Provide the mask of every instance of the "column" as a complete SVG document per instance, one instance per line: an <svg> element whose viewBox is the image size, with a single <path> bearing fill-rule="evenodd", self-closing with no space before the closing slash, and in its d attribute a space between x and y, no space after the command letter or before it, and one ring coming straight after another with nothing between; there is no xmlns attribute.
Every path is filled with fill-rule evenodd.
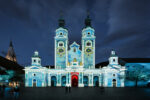
<svg viewBox="0 0 150 100"><path fill-rule="evenodd" d="M102 86L102 77L100 73L99 76L99 86Z"/></svg>
<svg viewBox="0 0 150 100"><path fill-rule="evenodd" d="M25 86L28 87L28 81L29 83L28 78L28 72L26 72L25 75Z"/></svg>
<svg viewBox="0 0 150 100"><path fill-rule="evenodd" d="M57 73L57 86L61 86L61 74L59 73Z"/></svg>
<svg viewBox="0 0 150 100"><path fill-rule="evenodd" d="M69 83L68 83L71 87L71 73L69 71L69 76L68 80L69 78Z"/></svg>
<svg viewBox="0 0 150 100"><path fill-rule="evenodd" d="M79 75L79 82L78 86L80 87L84 87L83 80L83 72L80 72Z"/></svg>
<svg viewBox="0 0 150 100"><path fill-rule="evenodd" d="M70 86L69 85L71 86L71 79L70 75L71 77L70 72L67 72L66 79L66 86Z"/></svg>
<svg viewBox="0 0 150 100"><path fill-rule="evenodd" d="M93 73L90 73L89 76L89 86L93 86Z"/></svg>
<svg viewBox="0 0 150 100"><path fill-rule="evenodd" d="M51 74L48 74L48 86L51 86Z"/></svg>

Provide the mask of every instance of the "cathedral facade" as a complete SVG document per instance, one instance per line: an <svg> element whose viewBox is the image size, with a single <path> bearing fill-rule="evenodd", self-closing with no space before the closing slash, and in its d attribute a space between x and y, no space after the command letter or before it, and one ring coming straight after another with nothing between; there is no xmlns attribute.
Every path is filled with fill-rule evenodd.
<svg viewBox="0 0 150 100"><path fill-rule="evenodd" d="M85 26L82 30L81 47L83 49L80 49L80 45L75 42L74 42L69 46L68 47L69 42L68 35L68 31L65 27L65 22L63 18L59 18L59 26L56 30L54 41L55 41L55 64L54 68L50 68L44 67L41 64L41 59L39 56L39 52L35 51L33 56L32 57L32 62L31 66L29 66L25 67L25 86L30 87L35 87L56 86L66 86L79 87L94 86L115 87L124 87L124 85L125 67L118 64L118 57L115 53L115 51L112 51L109 60L109 65L102 68L96 69L95 66L95 31L92 27L91 24L91 20L88 15L85 21Z"/></svg>

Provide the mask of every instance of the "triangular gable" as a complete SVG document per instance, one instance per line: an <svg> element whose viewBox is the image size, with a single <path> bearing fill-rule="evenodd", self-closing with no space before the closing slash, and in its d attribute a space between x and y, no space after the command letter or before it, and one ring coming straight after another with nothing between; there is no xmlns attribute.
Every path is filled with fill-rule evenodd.
<svg viewBox="0 0 150 100"><path fill-rule="evenodd" d="M70 49L71 47L75 47L79 48L80 44L79 46L76 42L74 42L70 45Z"/></svg>

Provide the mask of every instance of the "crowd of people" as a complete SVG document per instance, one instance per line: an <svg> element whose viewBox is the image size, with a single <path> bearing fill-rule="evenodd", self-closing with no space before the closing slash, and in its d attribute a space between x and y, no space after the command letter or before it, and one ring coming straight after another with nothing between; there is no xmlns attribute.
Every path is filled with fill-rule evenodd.
<svg viewBox="0 0 150 100"><path fill-rule="evenodd" d="M12 98L17 99L19 96L19 92L20 90L18 86L17 85L14 87L8 87L5 85L0 85L0 98Z"/></svg>

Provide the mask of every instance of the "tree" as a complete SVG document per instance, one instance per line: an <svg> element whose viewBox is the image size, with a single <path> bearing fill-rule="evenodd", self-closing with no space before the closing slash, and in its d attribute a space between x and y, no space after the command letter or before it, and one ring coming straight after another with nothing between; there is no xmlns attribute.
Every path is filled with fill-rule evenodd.
<svg viewBox="0 0 150 100"><path fill-rule="evenodd" d="M126 74L126 79L135 81L135 87L139 86L138 85L138 82L142 80L148 80L148 73L147 75L148 70L145 69L144 66L137 64L133 65L135 66L130 66L127 71Z"/></svg>

